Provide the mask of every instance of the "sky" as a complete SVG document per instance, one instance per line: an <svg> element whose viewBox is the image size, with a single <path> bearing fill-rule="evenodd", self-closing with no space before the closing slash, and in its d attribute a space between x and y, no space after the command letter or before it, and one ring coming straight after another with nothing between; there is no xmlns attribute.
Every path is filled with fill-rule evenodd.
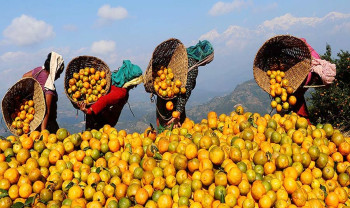
<svg viewBox="0 0 350 208"><path fill-rule="evenodd" d="M249 0L226 0L222 1L204 0L179 0L175 1L159 0L142 1L126 0L115 1L79 0L70 1L66 0L55 1L39 0L28 0L24 1L16 0L6 1L2 0L2 9L0 23L0 94L2 98L7 90L26 72L43 64L48 53L54 51L62 55L66 65L76 56L86 55L99 57L107 63L112 71L121 66L123 60L128 59L141 67L145 71L154 49L158 44L170 38L178 38L187 47L194 45L200 40L209 40L213 45L215 52L215 58L213 62L206 66L200 68L196 88L202 90L221 92L231 92L236 85L253 78L253 63L255 55L264 42L275 35L288 34L298 37L304 37L313 48L322 55L325 51L326 43L330 44L334 53L350 49L350 0L304 0L282 1L262 0L257 1ZM55 82L61 97L65 97L63 90L63 76ZM136 91L145 95L142 87L138 87Z"/></svg>

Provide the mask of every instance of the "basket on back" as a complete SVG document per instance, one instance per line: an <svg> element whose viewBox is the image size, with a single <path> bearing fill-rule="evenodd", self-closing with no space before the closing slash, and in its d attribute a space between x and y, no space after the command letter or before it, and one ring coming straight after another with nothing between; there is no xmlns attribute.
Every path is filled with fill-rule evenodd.
<svg viewBox="0 0 350 208"><path fill-rule="evenodd" d="M35 111L33 120L29 124L30 129L29 133L37 129L41 124L45 116L46 110L46 106L44 94L39 82L32 78L28 77L29 78L23 78L16 82L6 93L2 101L2 111L3 117L7 127L14 135L18 135L15 128L11 125L14 119L10 117L15 111L17 106L14 104L24 99L31 99L34 103L34 107Z"/></svg>
<svg viewBox="0 0 350 208"><path fill-rule="evenodd" d="M154 90L153 82L157 75L157 71L162 67L171 68L174 74L174 80L181 80L182 86L186 86L188 67L188 61L187 54L185 46L181 42L181 41L177 39L172 38L165 41L158 45L155 49L144 76L144 85L146 92L152 93L156 94L164 99L168 99L169 98L162 97L159 93Z"/></svg>
<svg viewBox="0 0 350 208"><path fill-rule="evenodd" d="M260 87L266 92L270 93L270 79L266 72L269 70L280 70L285 72L285 78L289 80L289 84L293 89L293 93L298 89L305 79L310 71L311 67L311 54L308 47L305 42L298 38L288 35L279 35L267 40L259 50L256 55L254 62L253 71L255 80Z"/></svg>
<svg viewBox="0 0 350 208"><path fill-rule="evenodd" d="M79 73L80 69L85 69L86 67L93 68L97 71L104 71L105 73L106 85L104 89L105 89L106 93L108 93L110 88L111 82L111 72L107 64L99 58L91 56L79 56L71 60L67 66L65 74L64 85L65 93L70 101L71 101L74 107L77 108L77 100L75 100L69 95L68 90L70 86L69 85L69 80L74 77L73 76L74 73ZM97 101L88 103L89 106Z"/></svg>

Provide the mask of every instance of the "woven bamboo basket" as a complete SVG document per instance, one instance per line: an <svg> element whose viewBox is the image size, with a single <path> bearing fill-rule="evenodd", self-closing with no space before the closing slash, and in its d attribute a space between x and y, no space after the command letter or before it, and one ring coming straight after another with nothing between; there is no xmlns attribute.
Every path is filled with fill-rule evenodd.
<svg viewBox="0 0 350 208"><path fill-rule="evenodd" d="M6 93L2 101L2 110L3 118L5 122L7 127L11 132L12 134L17 135L16 130L11 126L12 122L11 115L15 111L15 107L14 103L19 100L28 99L32 99L34 103L34 110L35 108L34 119L30 123L30 132L36 130L41 124L45 116L46 110L46 106L44 94L39 82L32 78L28 77L29 78L23 78L16 82Z"/></svg>
<svg viewBox="0 0 350 208"><path fill-rule="evenodd" d="M259 50L256 55L254 62L253 71L255 80L260 87L265 91L270 94L270 79L266 72L274 67L282 68L283 71L285 71L285 78L289 80L289 85L294 89L293 93L298 89L305 79L310 71L311 67L311 54L307 45L300 39L296 37L288 35L280 35L272 38L266 41Z"/></svg>
<svg viewBox="0 0 350 208"><path fill-rule="evenodd" d="M67 66L65 74L64 85L65 93L70 101L71 101L74 107L77 108L77 102L72 99L69 95L67 91L69 87L69 79L71 79L72 78L74 73L79 73L80 69L84 69L86 67L93 68L97 71L104 71L106 74L106 78L105 78L107 82L105 89L106 93L108 93L110 88L111 82L111 72L107 64L99 58L91 56L79 56L71 60ZM92 102L87 105L91 105L96 102Z"/></svg>
<svg viewBox="0 0 350 208"><path fill-rule="evenodd" d="M153 86L153 80L157 77L157 72L160 68L162 66L172 69L174 74L174 80L178 79L182 82L182 86L186 86L188 67L188 63L187 52L185 46L181 42L181 41L177 39L172 38L163 42L156 47L154 51L144 76L144 85L146 92L154 93L163 98L168 100L170 98L165 98L159 95L157 91L156 93Z"/></svg>

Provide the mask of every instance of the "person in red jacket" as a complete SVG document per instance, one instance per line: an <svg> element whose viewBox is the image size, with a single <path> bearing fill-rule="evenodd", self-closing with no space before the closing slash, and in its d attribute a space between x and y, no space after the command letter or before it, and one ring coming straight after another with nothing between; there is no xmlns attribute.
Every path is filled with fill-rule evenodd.
<svg viewBox="0 0 350 208"><path fill-rule="evenodd" d="M129 97L129 90L135 87L143 81L142 70L137 65L133 65L129 60L124 60L123 65L119 70L112 73L112 83L111 88L109 93L105 95L98 99L96 103L87 108L86 104L82 102L78 103L78 107L86 114L86 129L98 129L102 128L105 124L109 124L111 126L115 126L119 119L122 110L124 106L127 102Z"/></svg>
<svg viewBox="0 0 350 208"><path fill-rule="evenodd" d="M129 90L132 88L122 88L112 85L109 93L99 98L97 102L90 107L86 108L86 103L82 103L78 106L86 115L86 129L98 129L102 128L106 123L112 126L116 125L119 119L122 110L124 106L127 102L129 97Z"/></svg>

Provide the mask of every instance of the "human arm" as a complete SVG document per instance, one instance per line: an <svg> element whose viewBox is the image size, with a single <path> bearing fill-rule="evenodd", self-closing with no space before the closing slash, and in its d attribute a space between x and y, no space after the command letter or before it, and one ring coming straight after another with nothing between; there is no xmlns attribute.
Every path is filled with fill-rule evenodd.
<svg viewBox="0 0 350 208"><path fill-rule="evenodd" d="M32 77L32 71L30 71L26 73L23 75L23 79L25 77Z"/></svg>
<svg viewBox="0 0 350 208"><path fill-rule="evenodd" d="M45 116L41 125L41 130L45 130L47 127L48 121L49 119L51 106L53 98L54 95L52 94L47 93L46 95L45 93L46 107L46 112Z"/></svg>
<svg viewBox="0 0 350 208"><path fill-rule="evenodd" d="M111 91L107 94L98 99L98 101L91 106L92 107L86 108L86 103L82 103L78 104L78 106L84 113L89 114L98 114L104 109L108 106L110 106L118 103L122 101L126 97L128 93L127 89L118 87L112 86Z"/></svg>

